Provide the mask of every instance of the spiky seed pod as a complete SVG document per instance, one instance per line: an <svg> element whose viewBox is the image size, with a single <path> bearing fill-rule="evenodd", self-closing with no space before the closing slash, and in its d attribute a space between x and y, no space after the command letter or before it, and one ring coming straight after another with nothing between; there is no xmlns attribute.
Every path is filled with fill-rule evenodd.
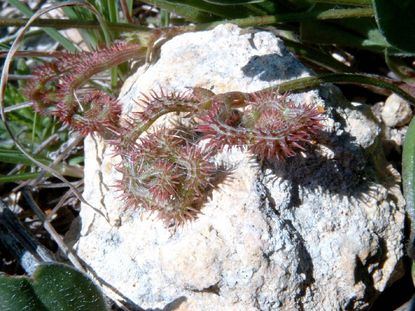
<svg viewBox="0 0 415 311"><path fill-rule="evenodd" d="M80 61L76 62L72 56L68 57L62 57L59 59L63 64L68 63L67 66L63 65L70 71L64 72L66 80L62 85L67 91L74 90L78 88L94 75L98 73L125 62L143 56L143 50L141 46L135 44L117 43L110 47L91 52L82 52L76 55Z"/></svg>
<svg viewBox="0 0 415 311"><path fill-rule="evenodd" d="M119 169L123 174L123 179L119 182L118 187L122 192L126 204L140 206L147 210L157 212L160 217L170 224L180 225L189 220L196 218L200 212L206 191L211 185L211 181L216 172L215 167L210 161L212 152L202 148L185 138L186 135L179 135L183 129L177 133L177 129L161 129L156 132L149 134L122 156L123 160Z"/></svg>
<svg viewBox="0 0 415 311"><path fill-rule="evenodd" d="M174 163L169 163L166 159L160 160L162 159L154 161L154 174L158 174L157 176L155 175L148 176L148 188L150 193L154 198L155 201L162 202L167 202L176 195L176 191L179 186L180 188L180 171Z"/></svg>
<svg viewBox="0 0 415 311"><path fill-rule="evenodd" d="M23 91L24 95L33 101L33 109L37 112L43 115L50 115L56 112L56 104L57 100L56 95L56 80L59 75L59 71L55 63L46 63L42 65L35 68L32 73L33 78L28 81Z"/></svg>
<svg viewBox="0 0 415 311"><path fill-rule="evenodd" d="M121 106L117 99L99 90L94 90L80 98L80 105L82 105L82 113L77 109L68 110L61 106L61 103L58 104L58 109L55 115L64 123L69 125L73 129L77 131L82 135L85 136L93 132L98 132L101 136L106 137L107 129L112 127L118 123L121 110Z"/></svg>
<svg viewBox="0 0 415 311"><path fill-rule="evenodd" d="M117 126L121 108L115 99L99 91L87 93L77 92L93 75L127 60L144 55L143 50L135 45L117 44L110 48L94 52L84 52L77 54L67 54L60 57L53 63L42 65L33 72L34 78L27 84L26 95L34 101L34 108L41 113L56 116L65 123L85 135L94 132L99 132L107 139L108 128L114 136L111 142L122 159L119 169L124 175L118 186L123 193L126 204L130 206L141 206L150 211L156 211L166 222L178 225L197 217L216 172L215 166L210 162L211 157L226 145L241 147L246 146L260 157L270 159L283 159L293 155L304 147L321 128L322 110L309 104L296 104L276 92L258 92L254 93L230 92L216 95L209 90L197 87L190 91L181 93L173 92L168 93L161 89L157 92L152 91L138 102L143 111L134 113L122 123L121 129ZM142 134L148 131L155 121L170 112L187 113L186 118L191 126L180 125L172 129L162 128L142 138ZM210 140L205 148L199 148L200 137Z"/></svg>
<svg viewBox="0 0 415 311"><path fill-rule="evenodd" d="M278 94L271 92L255 96L251 95L247 107L241 112L241 116L236 118L237 113L233 110L224 110L226 106L213 105L209 112L204 116L200 118L202 122L197 128L206 138L210 139L209 144L213 148L222 149L225 145L234 146L247 146L249 150L256 154L262 158L271 159L275 158L281 160L294 155L300 150L304 149L304 144L310 143L313 137L322 127L322 111L318 108L305 103L297 104Z"/></svg>
<svg viewBox="0 0 415 311"><path fill-rule="evenodd" d="M199 117L200 122L196 128L198 132L202 133L204 139L209 139L208 146L214 150L221 151L226 145L231 146L240 146L245 145L247 141L246 130L240 126L242 114L240 111L234 109L228 110L227 107L223 106L219 103L215 103L207 113Z"/></svg>
<svg viewBox="0 0 415 311"><path fill-rule="evenodd" d="M282 96L273 92L269 92L253 98L251 103L252 111L247 110L245 114L252 114L256 117L248 117L245 119L255 120L254 124L249 125L254 134L248 146L252 152L264 158L270 159L275 158L281 160L294 155L300 150L304 149L304 145L311 142L313 137L322 127L322 110L318 107L308 103L295 103L289 99L286 95Z"/></svg>
<svg viewBox="0 0 415 311"><path fill-rule="evenodd" d="M67 53L59 57L53 62L38 67L33 72L33 77L27 84L25 91L26 96L33 101L35 110L43 114L56 116L62 121L85 135L93 131L99 131L111 125L115 127L120 111L120 107L116 100L102 92L97 91L85 96L77 94L77 89L87 82L93 75L129 60L144 56L144 50L139 46L134 44L116 43L111 47L92 52L82 52L74 54Z"/></svg>
<svg viewBox="0 0 415 311"><path fill-rule="evenodd" d="M153 90L150 91L148 95L143 94L143 98L136 102L141 108L141 112L135 112L133 118L139 122L146 123L152 123L161 116L167 113L174 112L196 112L198 108L197 105L197 101L189 91L179 92L167 92L160 88L158 92Z"/></svg>
<svg viewBox="0 0 415 311"><path fill-rule="evenodd" d="M116 153L121 153L127 151L130 147L135 145L135 143L144 132L148 130L155 121L164 115L174 112L179 113L195 113L198 109L198 103L197 101L190 92L167 92L162 89L158 91L151 90L148 95L143 95L141 99L136 101L136 104L140 107L141 111L133 112L131 116L124 121L121 128L119 130L118 138L110 142L114 145Z"/></svg>

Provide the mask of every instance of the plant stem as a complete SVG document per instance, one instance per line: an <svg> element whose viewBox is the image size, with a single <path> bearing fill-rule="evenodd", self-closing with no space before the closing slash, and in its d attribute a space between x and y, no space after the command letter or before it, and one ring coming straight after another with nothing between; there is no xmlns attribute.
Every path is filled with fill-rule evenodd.
<svg viewBox="0 0 415 311"><path fill-rule="evenodd" d="M371 4L371 0L312 0L312 2L317 3L324 3L340 5L346 5L365 6L370 6Z"/></svg>
<svg viewBox="0 0 415 311"><path fill-rule="evenodd" d="M49 36L61 44L67 50L73 52L77 51L77 49L73 43L61 34L53 27L54 28L47 28L42 30L47 33ZM31 10L26 4L21 1L13 0L9 0L9 2L26 16L30 18L34 13ZM1 19L0 21L0 27L1 25ZM21 25L22 26L25 24Z"/></svg>
<svg viewBox="0 0 415 311"><path fill-rule="evenodd" d="M312 13L308 18L306 15L305 19L310 19L325 20L332 19L353 18L368 17L372 17L374 16L374 12L372 8L350 8L346 9L331 9L320 12L316 12L315 17Z"/></svg>
<svg viewBox="0 0 415 311"><path fill-rule="evenodd" d="M6 36L1 38L0 41L0 45L2 45L9 44L7 43L14 41L17 36L17 34L11 34L13 35ZM25 38L27 38L33 36L40 35L38 34L43 33L43 31L39 29L35 30L32 30L27 32ZM0 22L1 24L1 19Z"/></svg>
<svg viewBox="0 0 415 311"><path fill-rule="evenodd" d="M132 1L124 0L120 0L120 3L121 9L126 20L130 23L134 23L134 21L132 15L131 16L132 10Z"/></svg>
<svg viewBox="0 0 415 311"><path fill-rule="evenodd" d="M44 27L52 27L58 29L78 28L89 29L99 29L101 28L98 22L94 21L90 21L69 19L36 19L32 24L33 26ZM139 25L130 24L126 23L107 23L108 28L112 30L125 31L142 31L146 32L151 31L149 28ZM27 23L28 19L6 18L2 18L0 21L0 27L11 26L23 26Z"/></svg>
<svg viewBox="0 0 415 311"><path fill-rule="evenodd" d="M29 180L35 178L40 174L38 173L22 173L20 174L16 174L12 176L8 176L0 175L0 183L4 183L15 182L23 180Z"/></svg>
<svg viewBox="0 0 415 311"><path fill-rule="evenodd" d="M268 25L286 22L298 22L306 20L324 20L349 18L372 17L374 14L372 8L349 8L347 9L332 9L321 11L317 11L294 13L284 14L269 16L255 16L246 18L234 19L198 24L194 26L186 26L178 27L186 31L209 29L213 28L225 22L235 24L241 27ZM93 29L99 29L100 27L98 23L94 21L55 19L37 19L32 24L33 26L46 27L52 27L58 29L76 28ZM125 31L130 31L151 32L150 28L139 25L124 23L107 23L108 28L112 30ZM22 26L26 24L27 19L0 19L0 27L5 26Z"/></svg>
<svg viewBox="0 0 415 311"><path fill-rule="evenodd" d="M415 98L398 86L394 84L395 81L374 75L365 74L343 73L334 73L330 74L323 74L318 76L301 78L285 82L273 87L259 91L262 92L272 89L277 89L281 93L299 91L307 89L318 88L323 83L335 83L348 84L369 85L392 91L415 106Z"/></svg>
<svg viewBox="0 0 415 311"><path fill-rule="evenodd" d="M351 18L372 17L374 16L374 12L372 8L349 8L347 9L332 9L321 11L316 11L293 13L284 14L269 16L255 16L246 18L226 20L227 23L235 24L241 27L245 27L266 25L270 25L278 23L291 22L299 22L307 20L325 20L336 19ZM217 22L198 24L194 26L183 26L182 28L189 30L195 30L210 29L224 23L224 21L217 21Z"/></svg>

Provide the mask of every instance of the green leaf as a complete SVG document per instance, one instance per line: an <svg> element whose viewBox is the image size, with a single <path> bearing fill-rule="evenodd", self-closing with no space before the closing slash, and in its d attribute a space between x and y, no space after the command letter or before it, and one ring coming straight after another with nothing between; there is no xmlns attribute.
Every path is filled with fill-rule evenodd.
<svg viewBox="0 0 415 311"><path fill-rule="evenodd" d="M415 189L414 185L415 179L415 118L412 118L406 133L405 140L403 145L402 160L402 180L403 192L406 203L406 210L409 216L411 223L412 231L415 221ZM414 251L412 247L414 240L409 241L411 246L410 250ZM413 255L411 253L411 258Z"/></svg>
<svg viewBox="0 0 415 311"><path fill-rule="evenodd" d="M15 182L23 180L28 180L37 178L39 175L39 173L20 173L22 174L9 175L11 176L5 175L0 175L0 183L4 183Z"/></svg>
<svg viewBox="0 0 415 311"><path fill-rule="evenodd" d="M0 310L5 311L57 311L104 311L108 310L103 297L99 290L87 276L71 267L65 265L48 263L40 265L35 272L32 279L24 277L16 277L0 275Z"/></svg>
<svg viewBox="0 0 415 311"><path fill-rule="evenodd" d="M206 22L213 21L225 18L228 19L245 17L250 16L252 12L244 6L225 6L208 3L203 1L187 0L146 0L145 2L155 5L160 8L172 12L174 12L179 15L185 17L191 21L198 22Z"/></svg>
<svg viewBox="0 0 415 311"><path fill-rule="evenodd" d="M268 1L270 0L259 3L250 5L250 8L254 7L262 10L264 13L259 15L269 15L280 14L295 11L297 11L302 8L297 6L293 6L288 2L290 1Z"/></svg>
<svg viewBox="0 0 415 311"><path fill-rule="evenodd" d="M5 149L1 148L0 151L0 162L2 162L12 164L21 164L32 165L33 163L23 154L20 151L14 150ZM52 161L46 158L38 157L39 156L34 156L36 160L40 161L46 165L50 164Z"/></svg>
<svg viewBox="0 0 415 311"><path fill-rule="evenodd" d="M406 52L415 53L415 1L409 0L373 0L373 5L374 7L376 20L381 31L391 45Z"/></svg>
<svg viewBox="0 0 415 311"><path fill-rule="evenodd" d="M47 264L39 267L34 274L34 279L33 286L36 294L48 310L73 311L96 311L107 310L106 305L101 293L91 280L82 273L66 265L51 264Z"/></svg>
<svg viewBox="0 0 415 311"><path fill-rule="evenodd" d="M23 310L28 311L47 311L47 310L42 303L36 296L28 278L24 277L13 277L5 275L0 275L0 310L5 311L19 311Z"/></svg>
<svg viewBox="0 0 415 311"><path fill-rule="evenodd" d="M44 31L52 38L61 44L65 49L69 51L74 52L78 50L73 43L62 35L56 30L52 28L44 28L43 31ZM33 13L27 5L21 1L17 0L9 0L8 2L18 9L19 10L25 15L28 17L32 17Z"/></svg>
<svg viewBox="0 0 415 311"><path fill-rule="evenodd" d="M260 3L266 1L264 0L202 0L205 2L217 5L238 5L256 3Z"/></svg>
<svg viewBox="0 0 415 311"><path fill-rule="evenodd" d="M300 28L301 38L303 41L317 44L335 44L340 46L361 48L370 50L376 52L382 52L385 48L390 47L383 36L379 31L374 21L368 18L361 18L359 19L332 21L303 21Z"/></svg>
<svg viewBox="0 0 415 311"><path fill-rule="evenodd" d="M98 42L104 42L104 39L99 31L95 29L89 29L87 30L83 29L79 29L79 31L84 40L83 40L88 46L92 50L98 48ZM93 14L86 10L80 10L76 7L64 7L62 9L65 15L70 19L77 20L75 19L88 21L89 20L94 20Z"/></svg>
<svg viewBox="0 0 415 311"><path fill-rule="evenodd" d="M362 46L365 47L372 47L370 46L377 47L391 47L388 43L385 38L378 29L373 28L367 31L367 38L362 42Z"/></svg>

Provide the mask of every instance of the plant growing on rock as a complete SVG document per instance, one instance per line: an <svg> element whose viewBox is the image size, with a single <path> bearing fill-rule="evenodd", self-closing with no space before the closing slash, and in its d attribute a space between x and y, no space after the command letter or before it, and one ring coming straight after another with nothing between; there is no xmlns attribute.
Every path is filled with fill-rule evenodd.
<svg viewBox="0 0 415 311"><path fill-rule="evenodd" d="M197 87L181 93L164 90L152 91L137 101L142 111L133 113L124 120L120 120L121 107L116 98L98 90L81 89L94 74L133 58L138 54L140 46L128 44L117 44L101 51L66 54L53 62L42 65L33 71L34 78L27 84L25 93L34 103L34 109L40 113L55 116L63 122L84 135L96 133L104 137L122 159L118 168L124 176L117 186L123 193L123 197L128 206L137 206L156 213L169 224L179 225L198 216L206 196L207 189L212 188L218 172L212 158L226 147L245 148L262 159L273 160L282 160L295 154L309 144L320 129L324 110L309 103L295 103L286 95L279 94L277 90L265 90L253 93L231 92L219 94ZM153 123L163 116L173 112L182 114L182 121L169 128L165 127L153 128Z"/></svg>

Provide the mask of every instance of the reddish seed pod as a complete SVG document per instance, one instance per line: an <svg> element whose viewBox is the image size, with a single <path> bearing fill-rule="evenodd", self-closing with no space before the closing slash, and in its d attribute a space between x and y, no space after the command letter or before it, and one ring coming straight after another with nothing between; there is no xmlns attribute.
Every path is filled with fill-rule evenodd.
<svg viewBox="0 0 415 311"><path fill-rule="evenodd" d="M196 129L209 141L208 145L222 150L225 145L232 146L247 146L250 151L262 158L282 160L295 155L299 151L304 149L304 145L312 143L314 135L322 128L323 110L317 106L305 103L295 103L289 100L287 94L283 96L275 92L269 92L258 95L251 95L246 107L241 111L217 105L213 105L207 114L200 117L201 122Z"/></svg>
<svg viewBox="0 0 415 311"><path fill-rule="evenodd" d="M37 67L32 73L33 77L27 84L25 88L25 94L33 103L34 110L42 114L56 116L64 123L85 135L95 131L100 133L108 126L115 126L118 120L121 109L117 101L109 95L99 91L92 91L85 96L77 94L77 90L89 80L95 74L139 56L140 47L134 44L116 43L111 47L92 52L82 52L75 54L65 53L54 61Z"/></svg>
<svg viewBox="0 0 415 311"><path fill-rule="evenodd" d="M122 155L123 159L120 169L124 176L118 187L122 192L126 204L133 203L149 211L157 212L160 217L168 223L179 225L196 218L200 211L206 191L211 185L211 181L214 177L216 172L215 166L209 161L212 155L209 150L200 147L182 134L183 129L163 129L150 133L125 154Z"/></svg>
<svg viewBox="0 0 415 311"><path fill-rule="evenodd" d="M315 137L322 128L324 109L309 103L297 103L275 91L263 91L252 93L232 92L216 94L209 90L197 87L185 92L169 92L161 88L157 91L151 91L136 102L142 111L133 113L120 123L121 106L115 98L101 91L79 90L94 74L138 56L141 50L139 46L127 44L116 44L109 48L93 52L83 52L76 54L65 54L53 62L42 65L33 71L33 78L27 83L25 94L33 103L34 109L42 114L54 116L84 136L96 132L108 140L122 160L118 168L123 177L117 185L127 206L140 207L158 214L166 223L180 225L199 216L207 191L211 188L217 172L211 158L226 146L244 147L261 158L283 160L305 149L305 145L315 143ZM151 129L152 125L161 117L169 113L180 113L184 122L172 128Z"/></svg>

